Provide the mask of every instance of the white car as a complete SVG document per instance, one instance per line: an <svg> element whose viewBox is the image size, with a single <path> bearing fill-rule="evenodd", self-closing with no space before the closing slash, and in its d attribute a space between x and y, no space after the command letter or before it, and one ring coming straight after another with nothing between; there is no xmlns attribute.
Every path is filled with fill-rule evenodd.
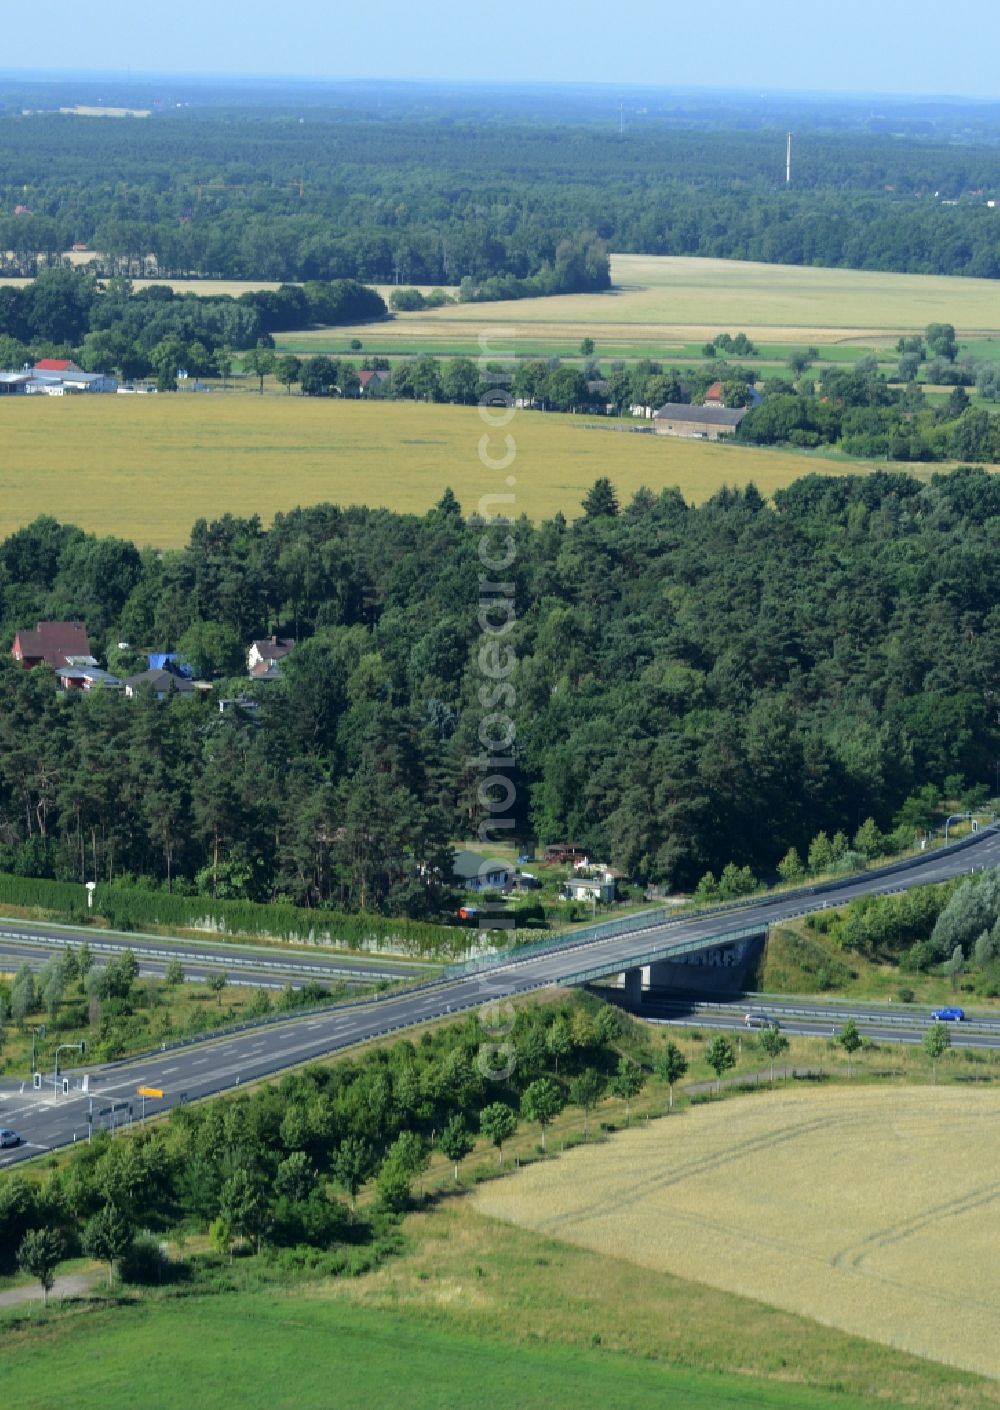
<svg viewBox="0 0 1000 1410"><path fill-rule="evenodd" d="M780 1029L780 1022L775 1018L765 1014L749 1013L745 1015L743 1022L745 1028L750 1029Z"/></svg>
<svg viewBox="0 0 1000 1410"><path fill-rule="evenodd" d="M7 1128L0 1128L0 1148L7 1148L16 1147L21 1144L21 1138L13 1129Z"/></svg>

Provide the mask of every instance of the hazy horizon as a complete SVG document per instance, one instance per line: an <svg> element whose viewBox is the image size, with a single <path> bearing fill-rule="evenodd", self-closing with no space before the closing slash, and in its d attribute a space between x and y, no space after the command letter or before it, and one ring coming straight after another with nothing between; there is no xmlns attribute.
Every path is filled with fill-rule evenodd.
<svg viewBox="0 0 1000 1410"><path fill-rule="evenodd" d="M439 0L432 16L392 0L379 5L377 31L367 10L334 14L321 0L300 0L291 23L285 25L264 0L206 8L195 0L176 0L168 20L137 11L123 28L94 30L90 12L61 12L58 28L10 30L5 36L4 75L39 79L170 78L194 80L502 86L598 86L690 92L728 92L845 97L988 99L1000 97L994 52L1000 37L1000 9L984 0L955 0L948 13L949 31L972 43L942 44L940 7L924 0L844 0L834 15L806 14L790 0L774 0L764 23L756 23L742 2L718 0L707 15L684 9L668 16L651 0L636 0L623 23L611 24L604 6L555 0L542 7L512 0L501 16L470 11L460 0Z"/></svg>

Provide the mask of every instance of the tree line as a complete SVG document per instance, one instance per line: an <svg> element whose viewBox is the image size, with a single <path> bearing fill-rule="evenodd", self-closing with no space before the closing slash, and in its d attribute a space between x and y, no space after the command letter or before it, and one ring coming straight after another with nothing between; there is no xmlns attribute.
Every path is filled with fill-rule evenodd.
<svg viewBox="0 0 1000 1410"><path fill-rule="evenodd" d="M165 284L135 290L128 278L113 278L105 285L82 270L53 269L42 271L32 283L22 288L0 286L0 367L13 369L47 356L75 357L86 371L114 373L127 380L155 374L165 390L175 388L179 369L196 376L229 376L235 351L273 348L273 333L317 324L332 326L386 317L386 303L375 290L349 280L247 292L236 297L177 294Z"/></svg>
<svg viewBox="0 0 1000 1410"><path fill-rule="evenodd" d="M287 281L351 278L366 282L461 286L478 297L605 287L606 266L574 259L571 283L559 283L560 249L586 232L622 252L709 256L783 263L998 277L996 214L984 201L1000 184L995 146L963 140L900 140L891 133L806 131L797 140L795 185L784 190L784 129L734 116L716 130L643 122L623 136L574 116L520 121L509 110L480 121L458 120L439 97L424 112L378 116L310 105L297 124L284 112L235 107L223 113L200 105L134 123L88 123L57 115L9 113L0 118L0 249L5 268L26 275L80 243L99 253L102 274L146 275L151 257L159 274Z"/></svg>

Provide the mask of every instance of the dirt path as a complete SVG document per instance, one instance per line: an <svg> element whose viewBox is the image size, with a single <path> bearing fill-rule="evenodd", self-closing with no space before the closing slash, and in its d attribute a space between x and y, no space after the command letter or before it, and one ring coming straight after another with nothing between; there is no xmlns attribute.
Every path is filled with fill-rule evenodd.
<svg viewBox="0 0 1000 1410"><path fill-rule="evenodd" d="M81 1296L89 1292L98 1275L94 1273L83 1273L57 1278L49 1294L50 1298L65 1298ZM5 1308L43 1299L43 1293L39 1284L34 1283L0 1292L0 1308Z"/></svg>

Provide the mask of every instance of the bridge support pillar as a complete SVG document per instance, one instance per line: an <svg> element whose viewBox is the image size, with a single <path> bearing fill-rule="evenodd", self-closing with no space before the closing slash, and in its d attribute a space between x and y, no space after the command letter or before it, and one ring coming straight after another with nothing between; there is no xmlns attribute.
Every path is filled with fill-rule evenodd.
<svg viewBox="0 0 1000 1410"><path fill-rule="evenodd" d="M643 983L643 971L640 967L624 971L624 996L626 1004L638 1006L642 1003Z"/></svg>

